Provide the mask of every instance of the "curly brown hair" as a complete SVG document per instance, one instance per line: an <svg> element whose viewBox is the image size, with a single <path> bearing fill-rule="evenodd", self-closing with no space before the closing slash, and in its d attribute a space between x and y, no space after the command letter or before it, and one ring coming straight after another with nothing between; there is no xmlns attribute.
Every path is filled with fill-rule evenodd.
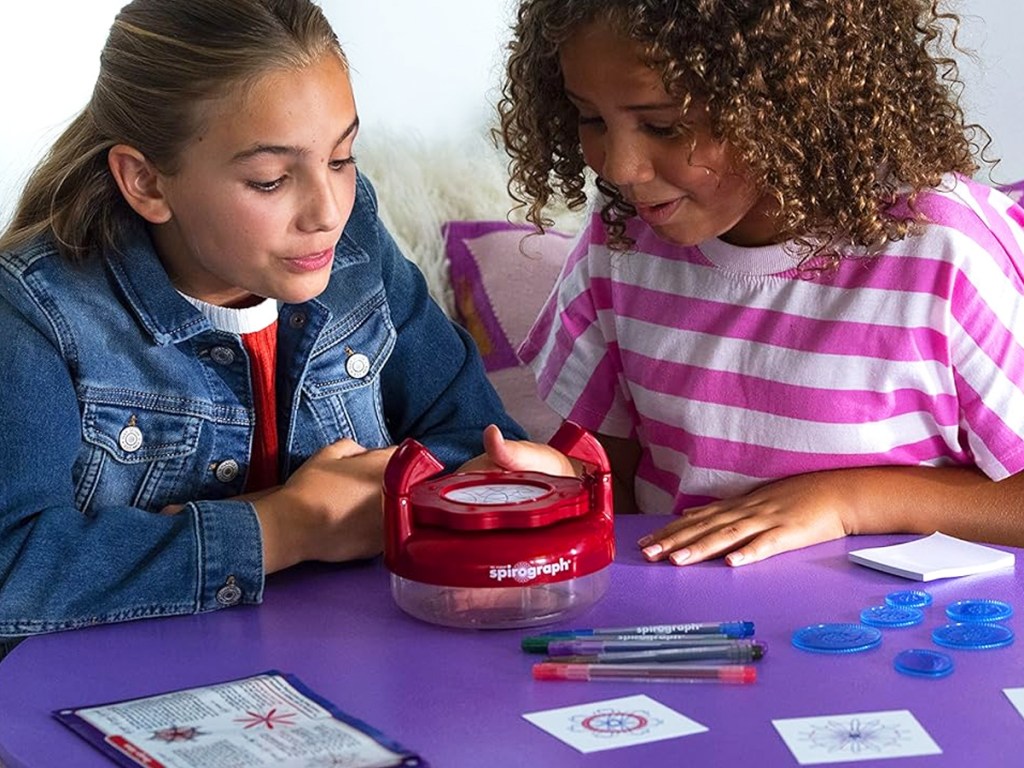
<svg viewBox="0 0 1024 768"><path fill-rule="evenodd" d="M980 126L966 123L959 99L963 86L949 46L955 49L960 18L942 9L939 0L520 0L499 108L501 138L511 159L509 191L539 230L551 225L542 211L558 193L575 210L586 204L585 164L577 133L577 110L564 94L559 57L559 46L582 26L600 21L641 46L644 63L660 73L666 91L684 105L693 97L706 103L712 137L729 143L748 180L779 203L781 234L810 255L843 245L871 251L908 234L918 215L897 215L890 210L899 195L908 194L911 209L920 190L939 186L945 173L974 174L990 138ZM614 186L599 177L596 185L610 198L600 213L614 246L627 249L632 243L624 234L626 220L636 214Z"/></svg>

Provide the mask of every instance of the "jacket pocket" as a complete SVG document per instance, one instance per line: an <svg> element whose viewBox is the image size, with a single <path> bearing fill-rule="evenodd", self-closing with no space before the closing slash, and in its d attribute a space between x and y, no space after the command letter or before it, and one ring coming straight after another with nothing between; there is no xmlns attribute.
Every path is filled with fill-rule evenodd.
<svg viewBox="0 0 1024 768"><path fill-rule="evenodd" d="M155 511L170 503L180 503L191 499L195 478L200 476L196 456L204 420L193 414L172 413L131 406L84 402L82 427L85 448L76 468L76 505L84 511L96 506L132 506Z"/></svg>
<svg viewBox="0 0 1024 768"><path fill-rule="evenodd" d="M323 333L311 357L304 385L309 405L327 443L347 436L367 448L389 445L390 439L385 424L380 383L381 372L395 344L396 333L384 298L382 293L365 305L362 312L353 313Z"/></svg>

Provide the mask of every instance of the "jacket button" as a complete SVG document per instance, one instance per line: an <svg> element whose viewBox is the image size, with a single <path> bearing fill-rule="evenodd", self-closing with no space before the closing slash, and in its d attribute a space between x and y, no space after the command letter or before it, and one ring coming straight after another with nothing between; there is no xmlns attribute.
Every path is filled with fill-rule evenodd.
<svg viewBox="0 0 1024 768"><path fill-rule="evenodd" d="M237 584L234 576L228 576L225 584L216 592L216 599L219 604L223 606L231 606L235 605L241 600L242 592L240 588Z"/></svg>
<svg viewBox="0 0 1024 768"><path fill-rule="evenodd" d="M218 346L212 348L210 352L211 359L217 364L225 366L232 364L235 359L235 353L229 347Z"/></svg>
<svg viewBox="0 0 1024 768"><path fill-rule="evenodd" d="M301 312L295 312L289 317L288 322L293 329L302 329L306 324L307 319L305 313Z"/></svg>
<svg viewBox="0 0 1024 768"><path fill-rule="evenodd" d="M345 366L347 372L352 378L359 379L366 377L370 369L370 362L366 355L359 353L354 353L347 358Z"/></svg>
<svg viewBox="0 0 1024 768"><path fill-rule="evenodd" d="M143 435L140 429L134 425L130 425L123 428L120 432L118 438L118 443L121 449L128 453L133 453L141 448L143 440Z"/></svg>
<svg viewBox="0 0 1024 768"><path fill-rule="evenodd" d="M239 465L234 459L228 459L216 464L214 473L217 480L223 483L228 483L233 481L239 474Z"/></svg>

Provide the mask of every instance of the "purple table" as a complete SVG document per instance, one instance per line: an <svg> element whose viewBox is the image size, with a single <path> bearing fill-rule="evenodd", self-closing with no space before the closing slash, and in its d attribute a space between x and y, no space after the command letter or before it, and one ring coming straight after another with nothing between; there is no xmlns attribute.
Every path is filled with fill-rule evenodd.
<svg viewBox="0 0 1024 768"><path fill-rule="evenodd" d="M881 761L879 765L951 766L1016 764L1024 750L1024 723L1001 689L1024 686L1024 640L1002 650L949 651L957 670L944 679L912 679L893 670L893 656L904 648L935 648L929 632L945 622L944 607L958 598L983 597L1002 599L1024 612L1024 589L1015 571L921 584L854 565L845 556L850 549L906 541L908 536L850 538L790 553L748 567L730 569L719 561L682 568L644 563L632 542L663 521L630 516L617 522L620 546L607 595L585 615L566 626L613 626L691 621L751 620L769 648L754 685L532 682L529 666L540 658L520 651L521 630L481 632L434 627L404 615L391 601L387 574L380 561L347 566L303 566L269 578L264 604L198 616L149 620L38 637L22 643L0 665L0 761L8 766L103 768L111 764L98 751L49 716L52 709L137 697L251 675L271 668L293 673L339 707L420 753L437 768L525 766L723 765L789 766L798 765L771 723L772 719L909 709L944 751L942 755ZM708 727L707 733L583 755L521 718L521 714L643 693ZM812 654L791 647L792 630L816 622L857 622L861 608L882 603L888 591L924 587L935 597L922 626L885 631L880 649L843 656Z"/></svg>

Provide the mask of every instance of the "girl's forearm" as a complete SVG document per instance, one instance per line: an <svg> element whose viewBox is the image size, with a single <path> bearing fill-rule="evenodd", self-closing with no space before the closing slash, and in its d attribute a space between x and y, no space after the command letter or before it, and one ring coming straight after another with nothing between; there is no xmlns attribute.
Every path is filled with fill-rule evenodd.
<svg viewBox="0 0 1024 768"><path fill-rule="evenodd" d="M882 467L841 470L845 490L851 494L850 518L843 520L849 534L903 532L927 534L938 530L961 538L1024 547L1024 472L997 482L973 468Z"/></svg>
<svg viewBox="0 0 1024 768"><path fill-rule="evenodd" d="M259 520L262 538L264 573L269 574L285 569L306 559L302 548L301 531L303 516L293 509L291 515L287 513L287 504L283 504L283 494L280 488L273 493L266 494L252 501Z"/></svg>

